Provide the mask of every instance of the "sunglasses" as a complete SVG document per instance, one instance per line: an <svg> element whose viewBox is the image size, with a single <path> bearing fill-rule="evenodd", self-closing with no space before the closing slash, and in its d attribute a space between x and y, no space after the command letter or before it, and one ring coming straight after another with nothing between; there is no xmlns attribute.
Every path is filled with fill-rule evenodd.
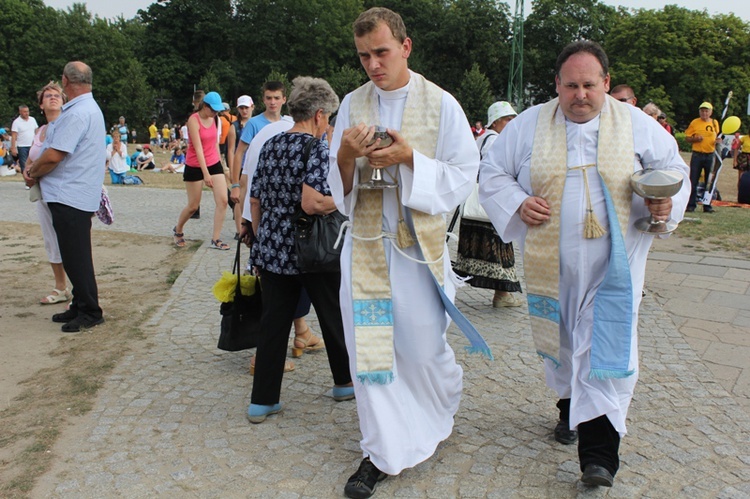
<svg viewBox="0 0 750 499"><path fill-rule="evenodd" d="M628 101L633 99L633 97L630 97L626 98L619 98L618 100L621 102L628 102Z"/></svg>

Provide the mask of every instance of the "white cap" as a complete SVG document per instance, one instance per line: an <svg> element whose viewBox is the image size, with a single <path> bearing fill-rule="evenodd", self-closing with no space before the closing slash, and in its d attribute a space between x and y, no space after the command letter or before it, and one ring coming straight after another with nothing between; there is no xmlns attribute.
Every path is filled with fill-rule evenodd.
<svg viewBox="0 0 750 499"><path fill-rule="evenodd" d="M252 107L253 105L253 101L251 97L247 95L241 95L237 100L237 107L245 106L248 107Z"/></svg>
<svg viewBox="0 0 750 499"><path fill-rule="evenodd" d="M486 127L490 127L496 120L508 116L517 116L516 112L508 102L504 101L499 101L494 103L489 107L488 112L488 118Z"/></svg>

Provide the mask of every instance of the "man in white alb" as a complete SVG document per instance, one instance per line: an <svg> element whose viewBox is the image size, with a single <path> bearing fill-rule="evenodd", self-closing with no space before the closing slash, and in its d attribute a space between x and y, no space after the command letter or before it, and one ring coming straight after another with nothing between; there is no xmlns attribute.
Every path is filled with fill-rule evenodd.
<svg viewBox="0 0 750 499"><path fill-rule="evenodd" d="M406 63L413 47L400 16L386 8L373 8L361 14L353 25L357 52L370 81L345 97L339 111L331 145L329 184L338 209L351 218L353 226L346 233L341 256L342 283L340 301L355 389L362 440L363 461L344 487L347 497L370 497L378 481L425 461L451 433L462 390L462 370L444 336L449 323L446 311L452 314L455 283L445 242L445 215L467 198L476 179L479 156L467 119L455 98L418 74L410 71ZM380 169L384 181L399 184L395 189L358 189L371 178L372 169ZM374 124L386 127L390 137L375 138ZM380 148L392 139L392 145Z"/></svg>
<svg viewBox="0 0 750 499"><path fill-rule="evenodd" d="M619 466L619 441L626 432L625 420L638 375L637 330L638 307L641 301L647 255L653 236L641 233L634 226L634 220L651 214L658 219L681 219L689 194L688 168L680 156L675 141L666 139L668 133L655 121L635 107L608 96L610 79L607 56L597 43L580 40L565 47L557 59L555 77L558 98L527 110L513 120L483 157L480 172L480 201L504 241L522 240L531 326L537 351L544 359L547 383L559 396L560 421L554 435L558 437L560 424L578 432L578 450L583 482L590 485L611 486ZM682 190L671 199L645 201L633 193L629 183L631 174L644 168L677 171L683 178Z"/></svg>

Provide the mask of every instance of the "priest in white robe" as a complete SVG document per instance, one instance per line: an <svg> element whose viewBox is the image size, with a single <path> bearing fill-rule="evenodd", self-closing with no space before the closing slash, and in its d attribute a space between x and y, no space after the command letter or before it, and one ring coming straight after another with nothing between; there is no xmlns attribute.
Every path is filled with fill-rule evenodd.
<svg viewBox="0 0 750 499"><path fill-rule="evenodd" d="M354 23L355 45L371 82L343 98L331 143L329 183L338 209L352 219L353 226L346 232L341 257L342 282L340 300L361 428L363 461L344 489L347 497L370 497L378 481L430 458L438 444L451 434L462 391L462 370L445 338L449 320L443 299L454 300L455 284L445 240L445 213L455 209L470 193L477 174L479 158L468 122L457 100L406 67L412 44L399 15L385 8L373 8L364 13ZM390 327L369 327L380 340L366 343L368 328L361 326L362 309L358 295L368 283L381 278L384 305L373 316L389 315ZM369 195L381 204L370 217L372 241L353 240L352 234L363 234L363 203ZM369 181L371 170L380 168L384 181L398 183L398 188L370 191L358 189L357 185ZM394 144L380 149L380 139L374 141L374 125L386 126ZM426 235L419 228L433 223L437 229ZM359 274L368 271L367 283L357 282ZM406 230L407 243L395 235ZM382 257L382 265L366 259Z"/></svg>
<svg viewBox="0 0 750 499"><path fill-rule="evenodd" d="M680 156L676 143L654 120L637 108L623 104L607 95L610 80L607 57L599 45L585 40L568 45L556 60L557 99L525 111L509 124L483 158L480 167L480 201L504 241L521 241L529 298L529 309L537 351L543 356L547 383L559 395L560 421L554 435L561 443L573 443L577 440L583 482L592 485L611 486L619 466L619 440L626 432L626 416L638 375L637 322L648 252L654 236L639 232L633 222L652 213L657 220L681 220L690 193L689 170ZM631 174L645 168L676 171L684 178L681 190L671 199L646 201L628 188ZM533 238L535 250L545 239L539 236L549 226L555 227L546 248L529 255ZM550 334L545 345L544 327L551 325ZM548 290L537 293L531 289L537 280L541 283L537 289Z"/></svg>

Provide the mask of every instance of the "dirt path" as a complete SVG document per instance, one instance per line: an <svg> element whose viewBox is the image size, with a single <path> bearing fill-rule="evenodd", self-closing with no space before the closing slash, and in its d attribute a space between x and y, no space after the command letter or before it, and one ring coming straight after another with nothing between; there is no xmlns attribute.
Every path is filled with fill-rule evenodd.
<svg viewBox="0 0 750 499"><path fill-rule="evenodd" d="M175 251L167 238L152 237L121 233L93 231L94 257L101 305L105 313L106 323L87 332L67 335L60 332L60 325L50 321L52 314L65 310L65 304L41 305L38 301L52 290L54 282L44 249L38 224L4 223L0 227L0 271L3 293L0 305L0 428L0 497L22 496L33 484L34 478L48 466L47 450L71 418L87 411L98 387L122 355L132 348L138 348L144 337L140 326L163 300L171 284L193 255L193 251Z"/></svg>

